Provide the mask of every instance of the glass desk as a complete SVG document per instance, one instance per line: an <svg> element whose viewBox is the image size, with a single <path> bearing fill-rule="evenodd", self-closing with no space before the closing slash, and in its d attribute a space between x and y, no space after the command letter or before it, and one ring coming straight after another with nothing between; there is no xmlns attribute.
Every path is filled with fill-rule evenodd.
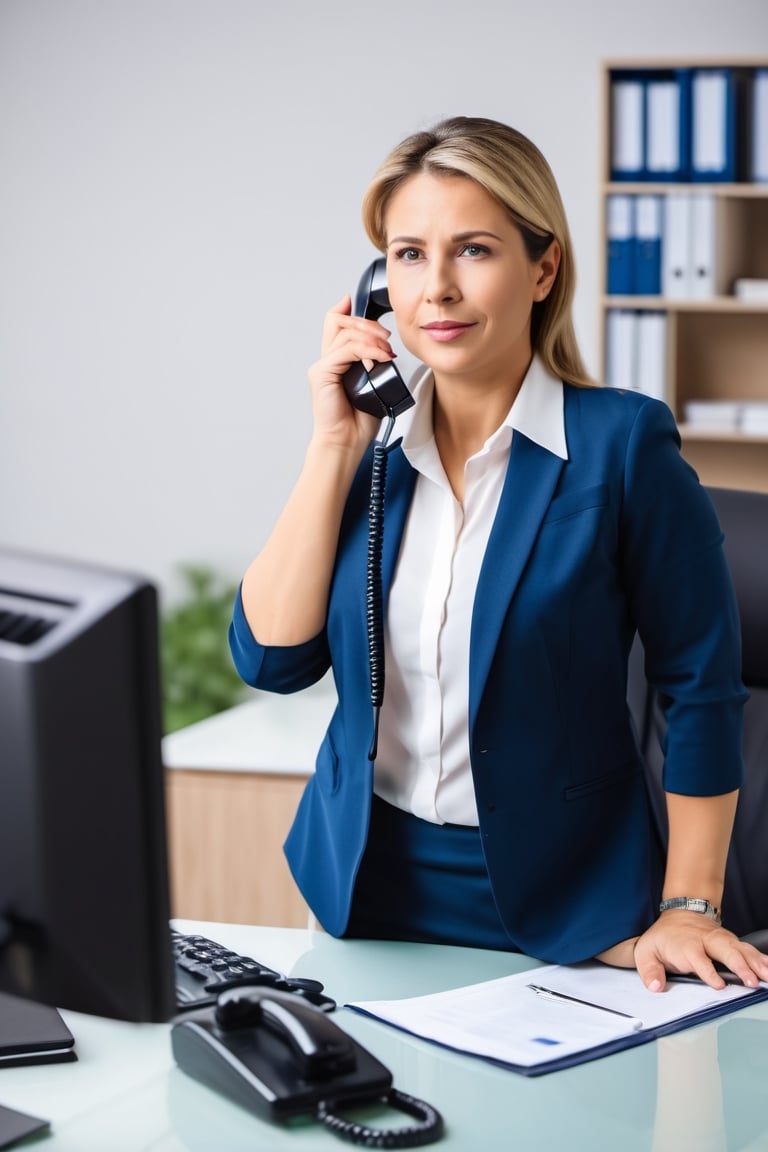
<svg viewBox="0 0 768 1152"><path fill-rule="evenodd" d="M390 1068L397 1088L428 1101L443 1113L447 1136L432 1147L477 1152L500 1149L545 1152L768 1152L768 1002L648 1044L566 1070L533 1079L442 1049L344 1009L336 1014L337 1021ZM50 1119L52 1133L26 1141L21 1147L49 1152L213 1152L350 1147L313 1122L287 1128L267 1124L183 1074L173 1063L168 1025L133 1025L63 1012L75 1037L78 1063L0 1069L0 1104ZM198 931L285 972L321 979L338 1002L421 994L500 976L533 966L533 961L513 954L402 943L336 940L319 931L176 922L183 931Z"/></svg>

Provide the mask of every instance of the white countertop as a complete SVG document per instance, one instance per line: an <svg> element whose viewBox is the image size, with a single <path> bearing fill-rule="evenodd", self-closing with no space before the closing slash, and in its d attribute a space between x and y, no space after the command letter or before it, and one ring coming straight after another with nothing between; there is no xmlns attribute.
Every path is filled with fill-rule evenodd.
<svg viewBox="0 0 768 1152"><path fill-rule="evenodd" d="M166 736L162 745L163 762L167 768L253 772L309 776L313 771L317 752L336 704L336 692L330 673L316 685L297 693L286 695L255 691L252 698L242 704Z"/></svg>

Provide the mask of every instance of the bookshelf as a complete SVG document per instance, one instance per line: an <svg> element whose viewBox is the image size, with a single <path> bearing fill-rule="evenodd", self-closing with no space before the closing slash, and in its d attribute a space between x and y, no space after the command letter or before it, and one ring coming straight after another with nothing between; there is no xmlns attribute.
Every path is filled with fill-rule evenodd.
<svg viewBox="0 0 768 1152"><path fill-rule="evenodd" d="M768 100L768 62L768 58L640 59L605 61L602 78L603 134L600 261L603 272L599 314L602 380L620 387L638 387L666 399L678 422L685 455L707 485L768 491ZM673 258L681 227L686 230L687 264L682 288ZM713 162L709 136L701 136L705 112L714 119L718 135ZM680 227L673 214L675 204L683 201L688 221ZM711 98L726 94L727 102L719 106Z"/></svg>

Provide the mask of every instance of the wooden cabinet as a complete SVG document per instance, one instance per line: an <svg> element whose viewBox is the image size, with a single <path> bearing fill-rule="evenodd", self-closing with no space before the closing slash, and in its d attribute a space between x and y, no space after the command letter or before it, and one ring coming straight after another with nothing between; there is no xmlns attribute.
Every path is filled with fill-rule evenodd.
<svg viewBox="0 0 768 1152"><path fill-rule="evenodd" d="M682 179L648 179L648 168L639 180L631 177L632 140L623 160L630 172L616 172L616 156L622 149L616 86L625 79L639 81L647 96L649 81L723 71L740 76L746 83L736 125L750 151L755 148L755 132L762 132L762 150L768 150L768 120L757 130L753 119L755 78L768 69L768 58L744 60L672 60L612 61L605 63L603 79L604 136L602 187L601 263L605 271L600 309L601 378L611 384L611 313L629 315L664 314L663 395L675 414L683 440L683 451L706 484L768 491L768 298L744 299L733 294L736 280L768 281L768 176L755 183L751 154L735 179L703 179L688 167ZM617 197L659 197L663 206L667 197L687 192L699 198L710 195L713 207L713 283L710 291L698 297L665 293L663 276L658 295L608 294L608 255L611 238L610 207ZM670 240L661 225L661 249ZM643 142L648 147L647 103ZM691 112L689 88L687 94L689 122Z"/></svg>
<svg viewBox="0 0 768 1152"><path fill-rule="evenodd" d="M282 848L337 700L330 675L317 685L298 693L286 695L255 692L251 700L166 737L163 742L166 783L169 868L173 916L183 919L306 928L309 911L293 880Z"/></svg>
<svg viewBox="0 0 768 1152"><path fill-rule="evenodd" d="M166 775L167 812L172 913L174 917L197 920L305 928L308 923L308 909L293 880L284 857L282 848L307 777L258 772L169 769Z"/></svg>

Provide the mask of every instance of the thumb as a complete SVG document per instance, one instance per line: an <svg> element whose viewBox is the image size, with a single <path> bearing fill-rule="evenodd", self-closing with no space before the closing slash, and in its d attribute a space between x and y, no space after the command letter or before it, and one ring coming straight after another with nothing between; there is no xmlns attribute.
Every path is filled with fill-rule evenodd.
<svg viewBox="0 0 768 1152"><path fill-rule="evenodd" d="M635 954L636 968L646 988L652 992L660 992L664 989L666 981L666 972L665 967L657 954L644 955L641 949L637 949Z"/></svg>
<svg viewBox="0 0 768 1152"><path fill-rule="evenodd" d="M352 302L351 297L348 293L340 299L329 311L333 313L344 315L351 315L352 309Z"/></svg>
<svg viewBox="0 0 768 1152"><path fill-rule="evenodd" d="M339 300L326 312L323 323L321 345L322 352L326 353L340 329L340 322L339 317L351 315L352 307L351 297L347 295Z"/></svg>

